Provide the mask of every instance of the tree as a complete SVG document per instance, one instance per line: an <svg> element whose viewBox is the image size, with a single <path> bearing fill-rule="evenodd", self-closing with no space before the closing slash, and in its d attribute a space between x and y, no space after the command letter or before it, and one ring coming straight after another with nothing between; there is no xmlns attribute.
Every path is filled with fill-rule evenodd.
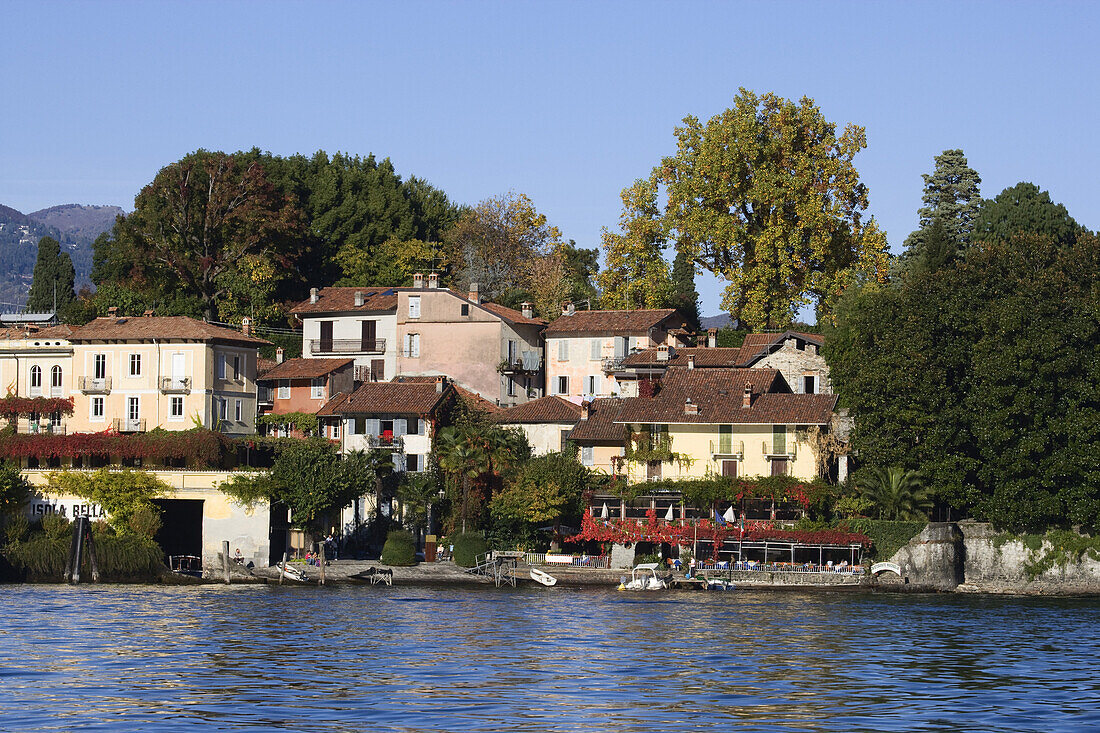
<svg viewBox="0 0 1100 733"><path fill-rule="evenodd" d="M50 237L42 237L38 244L38 254L33 273L33 278L26 305L26 311L33 313L62 313L68 310L76 298L74 290L75 272L70 255L61 251L58 241Z"/></svg>
<svg viewBox="0 0 1100 733"><path fill-rule="evenodd" d="M962 150L954 149L945 151L935 157L935 166L932 174L923 174L924 188L922 199L924 205L918 210L920 228L906 239L903 260L911 261L923 258L927 230L936 219L940 221L948 239L957 243L958 250L968 246L981 201L979 188L981 183L980 176L969 166Z"/></svg>
<svg viewBox="0 0 1100 733"><path fill-rule="evenodd" d="M96 247L95 282L132 283L133 288L154 292L175 291L194 301L207 319L229 319L252 313L255 306L271 305L280 283L296 271L297 241L305 232L303 213L267 180L262 165L240 156L200 150L162 169L136 198L134 212L119 220L106 250Z"/></svg>
<svg viewBox="0 0 1100 733"><path fill-rule="evenodd" d="M975 224L973 238L982 242L1009 241L1017 234L1026 233L1048 237L1061 246L1070 245L1081 233L1088 231L1073 219L1063 205L1054 203L1047 192L1032 183L1021 182L1012 187L1007 188L991 200L982 201Z"/></svg>
<svg viewBox="0 0 1100 733"><path fill-rule="evenodd" d="M23 477L19 466L4 461L0 466L0 521L10 516L14 516L21 513L30 496L30 487L28 483Z"/></svg>
<svg viewBox="0 0 1100 733"><path fill-rule="evenodd" d="M490 509L496 519L525 526L529 529L538 525L550 523L555 529L555 537L560 536L559 527L564 517L576 517L583 511L582 498L590 480L590 471L579 463L573 456L561 453L553 453L533 458L525 462L512 479L506 482L504 489L491 501Z"/></svg>
<svg viewBox="0 0 1100 733"><path fill-rule="evenodd" d="M805 97L797 104L769 93L761 96L742 88L732 107L703 124L693 116L684 117L684 126L676 128L678 154L664 158L654 172L655 182L665 185L668 201L663 219L665 233L700 266L728 282L722 305L733 317L753 327L789 325L800 306L816 301L820 314L827 315L836 296L859 277L883 279L887 260L885 238L872 220L864 224L862 216L867 204L867 191L851 161L866 144L865 131L851 124L839 136L811 99Z"/></svg>
<svg viewBox="0 0 1100 733"><path fill-rule="evenodd" d="M560 316L562 303L586 300L590 302L596 295L596 290L591 281L592 276L598 272L598 249L579 249L572 240L567 243L558 242L553 244L549 253L545 256L532 258L529 265L528 281L529 296L539 316L551 321Z"/></svg>
<svg viewBox="0 0 1100 733"><path fill-rule="evenodd" d="M465 290L473 283L477 283L484 299L499 299L508 289L527 290L530 284L529 264L533 259L548 255L561 240L560 230L548 224L546 216L538 213L530 199L523 194L510 193L485 200L463 215L443 237L448 249L446 258L452 265L456 284Z"/></svg>
<svg viewBox="0 0 1100 733"><path fill-rule="evenodd" d="M695 288L695 266L688 250L677 251L672 268L672 280L673 292L668 303L669 307L676 308L687 320L692 330L698 332L700 328L699 295Z"/></svg>
<svg viewBox="0 0 1100 733"><path fill-rule="evenodd" d="M889 468L876 468L869 471L859 481L862 497L870 502L879 511L879 518L897 520L922 520L927 518L927 512L932 503L924 486L923 477L918 472L894 467Z"/></svg>
<svg viewBox="0 0 1100 733"><path fill-rule="evenodd" d="M620 233L612 233L605 228L602 232L602 245L605 255L605 268L597 278L601 294L600 299L601 307L608 309L639 309L664 307L673 293L669 267L663 256L668 243L661 221L657 197L657 185L653 179L639 179L631 186L622 190L623 211L620 217Z"/></svg>

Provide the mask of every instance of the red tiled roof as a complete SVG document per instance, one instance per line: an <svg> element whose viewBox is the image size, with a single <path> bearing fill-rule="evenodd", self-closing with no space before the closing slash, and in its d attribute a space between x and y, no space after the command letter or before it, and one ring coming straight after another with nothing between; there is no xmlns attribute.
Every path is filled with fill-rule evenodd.
<svg viewBox="0 0 1100 733"><path fill-rule="evenodd" d="M645 333L667 321L668 329L682 327L687 322L673 309L652 309L650 310L607 310L577 311L572 315L560 316L549 325L544 333L547 337L581 333L611 333L634 334Z"/></svg>
<svg viewBox="0 0 1100 733"><path fill-rule="evenodd" d="M738 366L741 361L742 350L738 347L720 347L714 348L694 347L674 348L670 350L669 359L662 361L657 359L658 349L654 348L646 349L627 356L622 362L624 367L647 367L686 366L690 355L695 356L695 366L701 368L730 368Z"/></svg>
<svg viewBox="0 0 1100 733"><path fill-rule="evenodd" d="M257 379L261 378L269 371L277 366L279 364L273 359L269 359L262 357L257 358Z"/></svg>
<svg viewBox="0 0 1100 733"><path fill-rule="evenodd" d="M496 303L488 302L478 304L484 309L510 323L524 325L544 326L547 322L543 319L531 318L525 317L521 312Z"/></svg>
<svg viewBox="0 0 1100 733"><path fill-rule="evenodd" d="M701 424L828 424L836 399L836 395L792 394L776 369L742 369L674 369L666 372L656 396L625 399L617 421L622 423ZM751 387L751 407L743 407L744 390ZM687 411L688 400L697 411Z"/></svg>
<svg viewBox="0 0 1100 733"><path fill-rule="evenodd" d="M258 381L319 378L348 365L353 363L355 359L327 358L295 358L276 365L261 376L257 377Z"/></svg>
<svg viewBox="0 0 1100 733"><path fill-rule="evenodd" d="M296 305L290 310L294 314L334 313L337 312L377 312L396 311L398 301L397 288L389 287L327 287L319 290L317 303L312 303L307 299ZM365 303L357 308L354 303L356 291L363 293Z"/></svg>
<svg viewBox="0 0 1100 733"><path fill-rule="evenodd" d="M71 342L105 340L138 341L156 339L244 344L252 346L271 345L268 341L241 333L232 329L217 326L185 316L151 316L147 317L100 317L81 327L75 329L70 337Z"/></svg>
<svg viewBox="0 0 1100 733"><path fill-rule="evenodd" d="M473 391L466 388L456 383L448 377L443 377L466 403L470 408L479 410L490 414L500 412L502 408ZM399 375L391 381L402 383L429 383L434 384L439 376L425 375Z"/></svg>
<svg viewBox="0 0 1100 733"><path fill-rule="evenodd" d="M450 391L446 384L442 392L438 391L435 383L417 382L369 382L363 384L348 396L337 395L319 411L318 415L347 414L364 415L386 414L427 416L431 414L442 401L448 397Z"/></svg>
<svg viewBox="0 0 1100 733"><path fill-rule="evenodd" d="M494 415L494 420L499 423L510 424L533 423L574 423L581 418L581 407L556 395L550 395L502 410Z"/></svg>
<svg viewBox="0 0 1100 733"><path fill-rule="evenodd" d="M741 366L746 366L750 365L770 351L779 346L788 339L793 337L814 344L819 347L823 345L824 339L821 335L798 332L788 330L782 333L774 333L748 334L741 348L742 352Z"/></svg>
<svg viewBox="0 0 1100 733"><path fill-rule="evenodd" d="M38 329L29 329L22 327L11 327L0 329L0 339L9 340L68 339L75 329L71 326L66 324L56 325Z"/></svg>
<svg viewBox="0 0 1100 733"><path fill-rule="evenodd" d="M589 403L589 411L587 419L580 419L569 434L568 439L573 441L589 443L600 442L604 443L608 442L625 445L626 439L626 430L623 425L616 423L623 405L627 400L616 398L599 398Z"/></svg>

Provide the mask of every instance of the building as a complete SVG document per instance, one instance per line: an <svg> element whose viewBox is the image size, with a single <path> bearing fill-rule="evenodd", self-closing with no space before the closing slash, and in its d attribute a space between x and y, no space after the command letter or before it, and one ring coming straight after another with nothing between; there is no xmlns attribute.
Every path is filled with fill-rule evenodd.
<svg viewBox="0 0 1100 733"><path fill-rule="evenodd" d="M259 409L261 415L286 415L296 413L315 414L322 408L338 393L350 394L354 388L353 372L354 358L300 358L284 361L268 368L257 379L259 387Z"/></svg>
<svg viewBox="0 0 1100 733"><path fill-rule="evenodd" d="M672 309L621 311L573 311L569 305L561 315L547 327L543 334L546 345L546 368L547 394L557 395L575 402L618 394L618 385L613 377L624 359L632 353L662 346L675 348L687 342L686 320Z"/></svg>
<svg viewBox="0 0 1100 733"><path fill-rule="evenodd" d="M72 346L69 338L73 329L65 324L41 329L34 326L22 328L7 328L0 330L0 379L8 397L25 398L67 399L72 397L73 387L72 362ZM30 413L18 415L15 424L16 431L22 433L43 433L64 434L69 427L69 416L62 411L50 413Z"/></svg>
<svg viewBox="0 0 1100 733"><path fill-rule="evenodd" d="M457 384L499 405L511 406L541 397L543 388L543 354L541 334L546 322L533 317L530 307L518 311L493 303L481 301L476 283L465 296L434 285L431 278L427 286L398 291L397 334L401 343L397 360L399 373L404 376L447 376Z"/></svg>
<svg viewBox="0 0 1100 733"><path fill-rule="evenodd" d="M152 429L184 430L200 426L231 434L254 434L257 405L256 367L259 347L270 343L252 336L247 322L242 333L183 316L159 317L100 317L72 331L69 340L72 350L71 362L74 408L67 427L69 432L101 432L107 430L126 433L144 432Z"/></svg>
<svg viewBox="0 0 1100 733"><path fill-rule="evenodd" d="M319 290L313 287L309 299L293 307L292 312L303 324L302 357L308 359L352 358L354 362L354 378L358 381L385 381L397 373L397 352L396 323L397 289L386 287L329 287Z"/></svg>
<svg viewBox="0 0 1100 733"><path fill-rule="evenodd" d="M504 427L519 429L525 434L533 450L533 455L543 455L564 450L570 433L581 417L582 408L576 404L556 395L550 395L500 411L492 415L491 419Z"/></svg>

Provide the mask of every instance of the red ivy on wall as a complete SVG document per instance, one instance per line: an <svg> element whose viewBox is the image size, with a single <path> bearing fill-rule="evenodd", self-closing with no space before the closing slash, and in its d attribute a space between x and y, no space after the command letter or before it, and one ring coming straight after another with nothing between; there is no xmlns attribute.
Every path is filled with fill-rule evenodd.
<svg viewBox="0 0 1100 733"><path fill-rule="evenodd" d="M9 434L0 436L0 457L9 458L35 457L39 459L102 456L113 456L125 459L161 460L168 459L186 460L203 467L217 467L230 444L229 439L215 431L203 429L173 432L159 431L140 434L120 434L111 432L89 433L76 433L65 435L25 434Z"/></svg>
<svg viewBox="0 0 1100 733"><path fill-rule="evenodd" d="M20 397L10 395L0 398L0 418L11 420L35 414L46 415L58 412L64 415L72 415L74 410L74 402L72 398Z"/></svg>

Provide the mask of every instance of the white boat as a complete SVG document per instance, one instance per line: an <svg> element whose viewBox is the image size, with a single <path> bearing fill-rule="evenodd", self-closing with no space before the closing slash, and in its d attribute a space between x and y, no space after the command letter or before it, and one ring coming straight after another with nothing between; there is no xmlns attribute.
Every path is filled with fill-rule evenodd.
<svg viewBox="0 0 1100 733"><path fill-rule="evenodd" d="M548 587L556 585L557 579L545 572L535 568L530 569L530 575L533 580L543 585Z"/></svg>
<svg viewBox="0 0 1100 733"><path fill-rule="evenodd" d="M276 564L281 570L283 577L299 582L307 582L308 579L304 571L296 567L289 564L280 563Z"/></svg>
<svg viewBox="0 0 1100 733"><path fill-rule="evenodd" d="M633 568L631 572L631 578L628 582L624 577L621 581L618 590L660 590L668 588L668 584L657 575L658 563L642 563Z"/></svg>

